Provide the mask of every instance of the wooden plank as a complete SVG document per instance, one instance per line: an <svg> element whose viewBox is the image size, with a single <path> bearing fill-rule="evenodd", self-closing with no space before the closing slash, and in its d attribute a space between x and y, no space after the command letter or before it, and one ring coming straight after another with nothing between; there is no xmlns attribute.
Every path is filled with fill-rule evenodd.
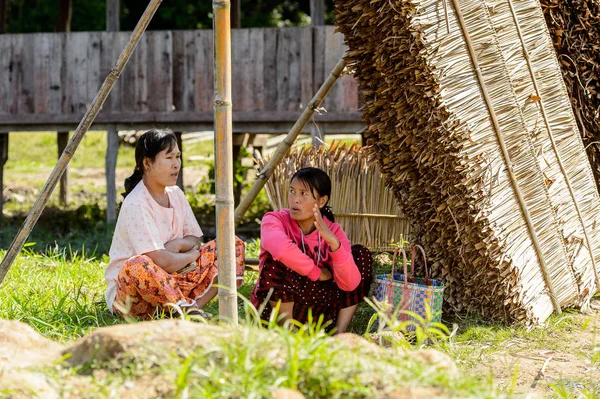
<svg viewBox="0 0 600 399"><path fill-rule="evenodd" d="M278 30L277 55L276 67L277 73L277 105L276 109L282 111L290 111L288 106L289 90L289 53L288 49L290 44L290 34L289 30L286 29L282 30Z"/></svg>
<svg viewBox="0 0 600 399"><path fill-rule="evenodd" d="M171 61L172 53L172 34L168 31L156 31L152 32L147 32L148 50L147 58L148 62L147 71L148 69L148 85L152 94L148 98L148 102L149 111L172 111L173 99L173 94L172 65Z"/></svg>
<svg viewBox="0 0 600 399"><path fill-rule="evenodd" d="M148 112L150 108L149 104L150 100L150 93L160 96L163 94L159 91L154 93L152 87L149 87L149 65L152 61L150 60L148 52L149 46L148 40L141 39L140 46L138 45L135 64L131 65L134 81L132 86L134 93L133 105L135 110L138 112Z"/></svg>
<svg viewBox="0 0 600 399"><path fill-rule="evenodd" d="M324 65L325 69L325 74L332 70L339 60L339 53L338 49L339 45L337 38L333 35L334 27L326 26L324 55L325 59ZM338 79L323 102L323 106L328 112L340 110L338 104L340 100L340 90L339 79Z"/></svg>
<svg viewBox="0 0 600 399"><path fill-rule="evenodd" d="M316 93L324 82L328 73L325 69L325 43L327 28L323 26L324 27L318 27L312 28L313 38L313 94Z"/></svg>
<svg viewBox="0 0 600 399"><path fill-rule="evenodd" d="M112 57L112 47L114 46L110 44L115 42L116 34L112 32L101 32L100 37L100 73L101 79L105 79L112 67L111 63ZM112 112L112 108L115 97L118 95L116 91L119 85L118 81L113 88L113 89L105 101L103 108L103 110L98 114L101 115L106 112Z"/></svg>
<svg viewBox="0 0 600 399"><path fill-rule="evenodd" d="M110 126L107 130L107 146L105 160L106 190L106 213L107 223L114 223L117 217L116 210L116 172L117 158L119 146L119 139L118 132L115 126Z"/></svg>
<svg viewBox="0 0 600 399"><path fill-rule="evenodd" d="M40 34L34 34L32 35L20 35L22 40L20 49L21 55L21 75L19 76L20 82L20 89L19 94L20 98L18 104L18 114L28 114L34 112L34 67L35 59L33 42Z"/></svg>
<svg viewBox="0 0 600 399"><path fill-rule="evenodd" d="M120 31L120 0L106 0L106 31Z"/></svg>
<svg viewBox="0 0 600 399"><path fill-rule="evenodd" d="M313 29L302 29L300 36L300 49L301 53L300 76L299 75L301 89L300 90L300 99L302 107L306 107L308 103L312 98L316 92L314 91L313 72L313 51L314 53L313 44Z"/></svg>
<svg viewBox="0 0 600 399"><path fill-rule="evenodd" d="M86 63L86 80L87 78L85 108L87 109L88 105L92 102L101 85L100 68L100 52L101 32L89 32Z"/></svg>
<svg viewBox="0 0 600 399"><path fill-rule="evenodd" d="M0 115L10 113L10 106L9 104L11 92L10 84L11 72L12 69L11 64L12 53L11 48L11 35L3 34L0 37L0 76L4 77L0 81L0 100Z"/></svg>
<svg viewBox="0 0 600 399"><path fill-rule="evenodd" d="M73 44L74 48L70 49L70 51L74 58L74 63L69 65L69 67L74 67L73 76L75 77L73 89L74 96L72 105L76 112L84 112L96 93L94 93L88 102L88 89L87 85L88 77L88 66L91 61L88 58L88 48L90 45L90 32L79 32L70 34L74 39Z"/></svg>
<svg viewBox="0 0 600 399"><path fill-rule="evenodd" d="M180 111L194 111L196 106L195 91L196 93L196 40L197 36L194 31L185 31L183 37L184 41L183 56L183 68L182 75L177 79L180 79L182 83L182 106ZM177 75L174 70L174 80Z"/></svg>
<svg viewBox="0 0 600 399"><path fill-rule="evenodd" d="M27 93L28 83L25 75L27 71L26 58L27 60L26 50L24 45L25 39L25 35L12 35L12 55L11 64L12 70L10 74L11 84L10 112L16 114L20 113L25 114L30 113L27 109L27 97L30 95Z"/></svg>
<svg viewBox="0 0 600 399"><path fill-rule="evenodd" d="M206 131L214 129L214 124L213 120L194 121L188 122L175 118L175 120L159 122L155 121L119 122L115 123L101 122L93 124L92 130L106 130L110 125L115 125L119 131L124 130L145 130L153 128L168 128L183 131ZM265 134L287 134L290 130L296 121L263 122L251 120L234 120L233 129L234 134L252 133ZM39 124L27 125L23 124L7 125L0 125L3 130L14 132L26 131L29 132L41 132L65 130L75 130L79 123L79 121L67 124L63 124L50 122L46 124ZM348 122L338 121L332 122L321 122L319 126L324 126L328 135L335 134L353 134L364 128L364 124L360 121L350 121ZM310 135L310 129L306 128L302 133ZM177 117L177 112L172 114Z"/></svg>
<svg viewBox="0 0 600 399"><path fill-rule="evenodd" d="M34 109L34 113L46 113L48 105L48 97L50 89L50 35L41 34L32 42L36 56L34 59L34 64L33 77L34 83L33 87Z"/></svg>
<svg viewBox="0 0 600 399"><path fill-rule="evenodd" d="M140 112L139 93L143 91L140 89L139 85L145 82L145 76L139 76L139 64L142 63L148 62L146 53L148 45L147 43L149 32L145 33L140 40L121 76L119 80L121 84L121 111L126 113L131 112Z"/></svg>
<svg viewBox="0 0 600 399"><path fill-rule="evenodd" d="M62 77L64 90L63 95L63 99L61 108L63 113L73 113L78 114L86 111L87 99L87 48L89 41L89 36L87 32L78 32L76 33L60 33L65 39L63 58L63 72Z"/></svg>
<svg viewBox="0 0 600 399"><path fill-rule="evenodd" d="M203 30L196 32L196 39L195 44L196 48L195 69L195 110L201 112L213 112L214 83L213 80L213 40L212 31Z"/></svg>
<svg viewBox="0 0 600 399"><path fill-rule="evenodd" d="M251 80L250 75L252 71L251 68L249 33L249 29L240 29L232 31L232 102L234 111L243 110L249 110L251 106L249 99L251 87Z"/></svg>
<svg viewBox="0 0 600 399"><path fill-rule="evenodd" d="M249 48L251 59L251 68L250 77L251 77L249 97L250 105L247 109L251 110L264 110L265 106L264 85L264 56L263 54L265 50L264 29L251 29L249 37Z"/></svg>
<svg viewBox="0 0 600 399"><path fill-rule="evenodd" d="M144 123L148 122L165 123L179 123L212 122L214 116L212 111L205 111L184 112L116 113L112 114L104 113L96 118L96 123ZM55 115L41 114L15 115L8 114L0 115L0 129L5 130L4 126L10 125L14 126L23 125L50 125L79 123L84 113ZM259 122L264 124L282 122L295 122L300 115L302 111L285 111L270 110L266 111L238 111L233 116L233 121L244 122ZM361 112L344 112L332 111L316 117L317 120L327 122L347 122L360 121Z"/></svg>
<svg viewBox="0 0 600 399"><path fill-rule="evenodd" d="M263 71L263 77L264 87L263 91L264 103L263 110L277 110L277 82L277 59L279 39L279 30L274 28L269 28L264 30L264 38Z"/></svg>
<svg viewBox="0 0 600 399"><path fill-rule="evenodd" d="M185 71L184 64L185 50L184 35L187 31L173 31L173 100L174 110L177 112L184 110L184 104L183 93L185 89L184 79Z"/></svg>
<svg viewBox="0 0 600 399"><path fill-rule="evenodd" d="M351 75L344 75L337 82L339 97L338 95L339 105L338 111L355 111L359 109L358 81ZM334 33L334 40L337 42L336 53L338 61L343 56L347 50L347 47L344 43L344 36L340 33Z"/></svg>
<svg viewBox="0 0 600 399"><path fill-rule="evenodd" d="M123 106L124 102L123 95L132 89L124 77L128 70L132 69L131 63L135 63L135 57L133 53L132 56L113 89L115 96L113 99L112 110L116 112L124 112ZM114 45L111 47L112 51L112 58L110 61L110 68L114 67L115 64L129 39L130 32L118 32L114 40ZM145 45L145 38L142 37L136 48L136 52L140 47Z"/></svg>
<svg viewBox="0 0 600 399"><path fill-rule="evenodd" d="M316 26L325 25L325 11L326 9L325 4L325 0L310 0L310 11L311 25Z"/></svg>
<svg viewBox="0 0 600 399"><path fill-rule="evenodd" d="M62 78L62 70L66 67L62 65L63 59L64 43L65 35L61 34L50 34L49 36L49 58L48 62L49 66L47 103L46 112L50 114L59 114L62 110L62 97L64 90L64 84Z"/></svg>
<svg viewBox="0 0 600 399"><path fill-rule="evenodd" d="M19 35L9 35L10 43L10 48L9 71L8 77L9 87L9 94L6 98L8 105L8 112L11 114L18 114L18 106L20 94L19 81L19 76L21 68L21 56L19 48L23 38L19 39Z"/></svg>
<svg viewBox="0 0 600 399"><path fill-rule="evenodd" d="M292 111L300 109L302 105L301 98L302 93L301 90L301 42L303 28L287 28L289 36L288 47L288 83L287 110Z"/></svg>

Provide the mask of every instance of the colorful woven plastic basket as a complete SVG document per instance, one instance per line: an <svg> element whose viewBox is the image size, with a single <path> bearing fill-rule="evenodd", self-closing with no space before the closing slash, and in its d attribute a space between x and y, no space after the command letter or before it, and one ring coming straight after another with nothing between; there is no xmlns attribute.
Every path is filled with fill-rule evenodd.
<svg viewBox="0 0 600 399"><path fill-rule="evenodd" d="M421 317L428 323L441 322L444 286L442 281L430 278L425 253L421 246L416 245L412 247L411 266L411 274L408 274L406 253L403 248L398 248L394 253L391 274L380 274L376 276L375 298L382 302L386 301L393 306L393 314L398 315L399 321L411 321L406 330L414 332L416 324L422 326L422 321L414 317L411 312ZM414 262L417 248L422 253L424 261L426 278L414 277ZM404 274L394 274L395 259L400 251L403 257ZM429 321L427 315L427 307L431 315Z"/></svg>

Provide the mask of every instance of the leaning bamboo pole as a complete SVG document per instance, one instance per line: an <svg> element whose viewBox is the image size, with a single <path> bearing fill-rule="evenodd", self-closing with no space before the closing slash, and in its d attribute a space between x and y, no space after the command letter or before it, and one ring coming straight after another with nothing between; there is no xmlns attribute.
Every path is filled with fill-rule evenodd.
<svg viewBox="0 0 600 399"><path fill-rule="evenodd" d="M216 231L218 260L219 290L218 294L220 318L237 324L238 320L237 307L237 296L235 266L235 239L233 181L232 124L231 79L231 38L230 15L230 0L213 0L214 68L214 108L215 130L214 150L215 154L216 206Z"/></svg>
<svg viewBox="0 0 600 399"><path fill-rule="evenodd" d="M284 140L280 143L268 162L256 177L256 180L245 197L241 201L235 211L235 221L236 226L250 207L257 196L272 175L276 167L284 157L315 112L319 107L334 84L341 75L346 65L344 57L342 57L335 66L328 77L322 85L304 110L300 117L293 126Z"/></svg>
<svg viewBox="0 0 600 399"><path fill-rule="evenodd" d="M9 269L44 209L57 183L62 176L80 143L96 117L113 87L118 79L160 4L163 0L151 0L131 35L129 40L120 55L115 65L109 73L77 128L73 136L64 150L55 167L39 195L34 205L13 241L0 265L0 283L2 282Z"/></svg>

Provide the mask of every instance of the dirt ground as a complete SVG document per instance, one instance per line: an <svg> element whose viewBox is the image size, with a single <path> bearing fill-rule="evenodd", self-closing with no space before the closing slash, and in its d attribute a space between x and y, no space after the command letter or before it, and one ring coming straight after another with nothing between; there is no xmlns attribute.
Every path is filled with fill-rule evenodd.
<svg viewBox="0 0 600 399"><path fill-rule="evenodd" d="M539 342L534 338L516 338L507 340L498 345L476 345L470 359L476 362L462 369L483 376L487 374L493 377L495 385L508 392L513 392L519 397L546 397L552 390L550 385L555 384L560 386L553 391L568 392L569 397L582 397L582 391L594 392L597 398L600 394L600 297L592 300L589 313L567 313L552 326L546 328L547 333ZM565 323L574 328L566 328L560 323Z"/></svg>

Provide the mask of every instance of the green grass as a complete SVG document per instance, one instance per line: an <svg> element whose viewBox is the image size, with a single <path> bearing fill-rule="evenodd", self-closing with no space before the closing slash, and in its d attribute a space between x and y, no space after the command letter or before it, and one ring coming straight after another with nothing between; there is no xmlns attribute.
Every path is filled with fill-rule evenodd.
<svg viewBox="0 0 600 399"><path fill-rule="evenodd" d="M243 387L245 397L262 397L276 382L281 386L296 387L311 397L369 397L365 390L366 385L355 370L360 370L370 376L385 376L385 380L392 384L410 381L416 385L434 386L462 397L490 397L511 396L513 382L494 388L489 370L481 365L482 357L501 351L514 342L525 342L528 350L569 350L571 335L581 331L594 331L597 325L573 312L549 318L548 328L528 330L485 321L475 316L447 319L445 323L451 331L455 322L459 324L450 339L438 339L428 342L426 337L412 343L415 347L430 346L450 355L467 377L451 379L430 370L425 371L420 364L402 363L402 371L393 368L397 359L357 360L323 343L325 338L314 332L300 330L299 334L288 334L285 330L277 329L278 338L263 336L262 332L248 331L231 340L221 342L208 353L203 348L182 358L176 357L159 370L151 367L107 374L96 381L96 397L102 397L111 386L118 386L145 373L157 377L162 373L178 381L191 397L228 397L234 387ZM83 336L96 328L126 322L108 312L104 300L104 271L108 258L104 255L96 257L86 250L73 251L56 248L40 254L29 247L19 256L0 287L0 318L21 320L45 336L66 343ZM265 349L283 350L297 362L296 366L276 369L269 363ZM350 330L360 334L365 333L374 309L362 304ZM600 367L599 349L597 340L592 350L581 350L576 354L587 360L591 366ZM559 378L558 385L548 387L549 397L577 397ZM577 379L585 385L582 391L588 398L600 398L600 389L594 381ZM247 272L245 282L238 292L248 299L257 276L256 272ZM247 244L247 257L258 256L259 241L255 240ZM252 324L240 298L239 313L242 324ZM217 301L212 301L206 309L216 315L218 311ZM519 375L519 368L514 366L515 380ZM62 369L58 374L75 372ZM108 365L96 365L104 371ZM315 370L308 377L305 370ZM394 376L386 374L393 369Z"/></svg>
<svg viewBox="0 0 600 399"><path fill-rule="evenodd" d="M201 347L185 354L164 354L164 359L155 351L151 357L130 361L121 357L113 363L94 363L82 369L54 368L41 370L69 390L70 377L80 385L83 378L87 379L85 390L81 397L103 397L129 381L136 381L142 378L165 381L170 391L165 397L204 397L208 398L251 397L267 397L275 387L297 388L309 398L357 398L372 397L373 391L407 385L429 387L461 397L494 398L498 396L490 382L466 376L458 378L446 375L445 371L411 357L409 352L384 351L372 358L358 356L344 345L331 340L323 331L313 325L291 331L271 325L271 331L255 327L256 319L251 317L240 299L241 327L233 330L233 335L218 339L209 347ZM42 254L26 249L17 259L0 288L0 318L21 320L45 336L66 344L97 328L126 322L109 313L104 302L104 269L108 260L106 256L96 258L83 251L74 252L58 249ZM248 298L257 273L248 272L240 293ZM257 256L257 241L248 244L248 256ZM210 312L217 313L216 300L207 307Z"/></svg>
<svg viewBox="0 0 600 399"><path fill-rule="evenodd" d="M72 253L64 249L51 250L46 254L39 254L26 249L15 261L0 288L2 303L0 307L0 318L20 320L30 325L43 335L58 341L66 341L80 337L95 328L118 323L121 321L110 314L104 302L104 268L108 260L106 256L98 259L89 256L81 251Z"/></svg>
<svg viewBox="0 0 600 399"><path fill-rule="evenodd" d="M5 173L37 173L41 171L52 170L58 159L56 133L52 132L21 132L17 133L10 133L9 140L9 158L5 166ZM106 132L102 131L88 131L84 137L70 163L70 167L74 170L91 168L105 170ZM184 157L188 157L192 155L210 156L213 152L214 143L210 140L186 143L184 147L185 152ZM120 145L117 160L117 169L133 170L135 164L134 147L126 145Z"/></svg>

